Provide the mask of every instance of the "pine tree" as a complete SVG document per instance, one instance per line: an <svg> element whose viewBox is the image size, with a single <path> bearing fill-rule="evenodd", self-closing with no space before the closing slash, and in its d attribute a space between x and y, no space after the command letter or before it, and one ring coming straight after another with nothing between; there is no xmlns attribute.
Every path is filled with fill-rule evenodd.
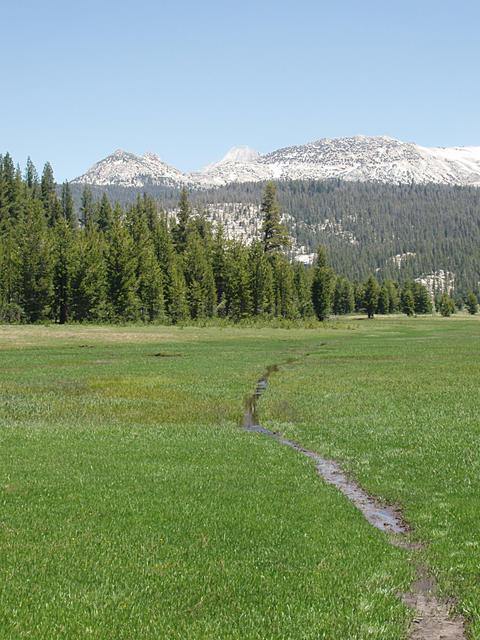
<svg viewBox="0 0 480 640"><path fill-rule="evenodd" d="M345 277L336 277L335 286L333 296L333 313L336 315L348 314L353 312L355 308L354 287Z"/></svg>
<svg viewBox="0 0 480 640"><path fill-rule="evenodd" d="M184 187L181 192L178 208L179 209L177 222L173 230L173 237L175 246L177 253L183 253L187 244L188 230L191 217L191 209L188 197L188 192Z"/></svg>
<svg viewBox="0 0 480 640"><path fill-rule="evenodd" d="M163 318L164 312L163 280L161 270L156 258L154 246L144 211L143 206L134 218L131 234L136 250L136 274L140 316L142 320L152 322Z"/></svg>
<svg viewBox="0 0 480 640"><path fill-rule="evenodd" d="M268 316L272 314L274 309L274 296L273 273L272 266L265 253L262 242L256 241L251 244L248 253L249 288L251 295L251 311L254 316Z"/></svg>
<svg viewBox="0 0 480 640"><path fill-rule="evenodd" d="M263 237L263 244L265 253L269 253L278 251L290 245L287 229L281 222L280 206L276 194L276 185L272 182L268 182L265 188L260 211L263 221L262 231Z"/></svg>
<svg viewBox="0 0 480 640"><path fill-rule="evenodd" d="M294 284L295 306L300 317L304 319L312 317L314 313L312 304L311 291L311 280L309 276L310 272L302 263L297 262L294 266L293 272Z"/></svg>
<svg viewBox="0 0 480 640"><path fill-rule="evenodd" d="M38 174L34 165L30 157L27 158L25 173L25 180L27 187L33 195L36 195L36 190L38 186Z"/></svg>
<svg viewBox="0 0 480 640"><path fill-rule="evenodd" d="M385 280L385 287L387 288L388 294L389 304L389 308L388 313L394 313L399 310L400 306L400 298L398 290L398 286L391 280Z"/></svg>
<svg viewBox="0 0 480 640"><path fill-rule="evenodd" d="M168 315L175 315L177 321L183 320L183 301L178 305L175 299L181 289L180 280L176 263L176 256L172 236L169 229L168 220L167 216L149 215L148 220L156 258L162 274L163 284L163 291L165 308ZM172 310L175 305L176 311ZM179 295L184 295L184 292Z"/></svg>
<svg viewBox="0 0 480 640"><path fill-rule="evenodd" d="M98 206L96 216L95 216L98 227L102 232L108 232L111 226L113 219L113 213L111 205L109 200L106 194L104 193Z"/></svg>
<svg viewBox="0 0 480 640"><path fill-rule="evenodd" d="M455 305L453 301L447 293L443 293L440 299L439 311L443 317L448 317L454 313L455 313Z"/></svg>
<svg viewBox="0 0 480 640"><path fill-rule="evenodd" d="M11 220L5 220L0 228L0 304L3 308L20 304L21 263L20 234L20 228Z"/></svg>
<svg viewBox="0 0 480 640"><path fill-rule="evenodd" d="M364 310L364 303L365 297L364 286L362 283L356 282L354 285L354 299L355 305L354 310L358 312Z"/></svg>
<svg viewBox="0 0 480 640"><path fill-rule="evenodd" d="M49 200L51 196L55 193L55 183L52 166L48 161L44 166L42 174L41 183L41 198L47 210L49 204Z"/></svg>
<svg viewBox="0 0 480 640"><path fill-rule="evenodd" d="M245 246L238 242L230 241L227 247L226 256L226 272L225 301L227 314L232 320L237 321L249 316L251 313L251 295L249 285L248 252Z"/></svg>
<svg viewBox="0 0 480 640"><path fill-rule="evenodd" d="M294 285L293 270L291 264L284 255L277 253L271 256L270 261L272 265L273 275L273 288L275 309L274 312L276 317L281 317L291 319L295 318L298 314L295 304Z"/></svg>
<svg viewBox="0 0 480 640"><path fill-rule="evenodd" d="M75 238L74 233L69 223L66 219L62 218L56 221L53 231L53 313L55 319L61 324L66 323L70 318L72 299L72 282L74 274L74 246Z"/></svg>
<svg viewBox="0 0 480 640"><path fill-rule="evenodd" d="M139 303L137 294L136 260L134 244L121 219L116 217L113 222L107 238L106 262L107 270L107 297L111 317L116 320L131 321L138 318L138 309Z"/></svg>
<svg viewBox="0 0 480 640"><path fill-rule="evenodd" d="M473 292L470 292L467 296L466 306L468 311L471 315L475 315L478 311L478 302L477 298Z"/></svg>
<svg viewBox="0 0 480 640"><path fill-rule="evenodd" d="M377 309L377 313L384 315L388 314L390 309L390 305L389 290L385 283L381 286L378 297Z"/></svg>
<svg viewBox="0 0 480 640"><path fill-rule="evenodd" d="M47 162L44 167L42 175L40 188L41 192L41 196L46 218L50 226L53 226L61 214L61 207L58 201L55 188L55 182L52 168L49 162Z"/></svg>
<svg viewBox="0 0 480 640"><path fill-rule="evenodd" d="M71 228L74 229L77 227L77 219L76 219L74 203L69 183L66 181L62 184L61 199L61 203L62 213L63 219L67 221Z"/></svg>
<svg viewBox="0 0 480 640"><path fill-rule="evenodd" d="M415 309L415 305L413 293L411 287L408 285L403 288L401 295L401 308L402 312L408 316L413 316Z"/></svg>
<svg viewBox="0 0 480 640"><path fill-rule="evenodd" d="M187 299L186 285L180 258L178 256L174 256L172 265L170 291L170 299L168 311L172 323L176 324L185 320L189 317L189 309Z"/></svg>
<svg viewBox="0 0 480 640"><path fill-rule="evenodd" d="M367 312L368 318L373 318L375 312L377 308L380 289L379 285L376 279L373 275L370 275L367 280L364 287L364 305Z"/></svg>
<svg viewBox="0 0 480 640"><path fill-rule="evenodd" d="M212 266L215 283L217 311L219 315L224 314L225 301L224 290L225 292L226 271L225 242L224 228L222 224L218 225L213 241L211 253L212 257Z"/></svg>
<svg viewBox="0 0 480 640"><path fill-rule="evenodd" d="M107 298L106 245L103 235L97 230L93 224L89 224L83 233L79 234L75 243L74 270L72 278L72 311L74 319L78 321L104 321L107 316Z"/></svg>
<svg viewBox="0 0 480 640"><path fill-rule="evenodd" d="M312 285L312 303L317 317L320 321L324 321L330 314L332 304L333 292L335 281L333 270L328 266L326 250L322 245L318 249L317 259L314 274Z"/></svg>
<svg viewBox="0 0 480 640"><path fill-rule="evenodd" d="M17 201L17 187L14 163L9 153L6 153L4 157L0 157L0 222L7 220L15 219L15 213Z"/></svg>
<svg viewBox="0 0 480 640"><path fill-rule="evenodd" d="M414 282L412 286L412 291L414 299L414 309L416 314L426 314L432 312L432 303L431 298L426 287L422 284L418 282Z"/></svg>
<svg viewBox="0 0 480 640"><path fill-rule="evenodd" d="M20 244L20 251L21 261L20 268L21 286L20 303L29 322L35 322L50 318L53 289L52 269L53 263L52 258L51 245L42 204L38 201L30 201L26 209L26 214L22 224Z"/></svg>
<svg viewBox="0 0 480 640"><path fill-rule="evenodd" d="M193 319L208 317L212 317L216 308L216 297L215 284L211 262L210 262L202 240L196 230L188 235L187 242L184 253L184 273L187 286L187 297L189 304L190 314Z"/></svg>
<svg viewBox="0 0 480 640"><path fill-rule="evenodd" d="M81 197L80 216L81 223L83 228L87 227L89 223L93 223L95 216L95 209L92 191L88 185L85 185L83 189Z"/></svg>

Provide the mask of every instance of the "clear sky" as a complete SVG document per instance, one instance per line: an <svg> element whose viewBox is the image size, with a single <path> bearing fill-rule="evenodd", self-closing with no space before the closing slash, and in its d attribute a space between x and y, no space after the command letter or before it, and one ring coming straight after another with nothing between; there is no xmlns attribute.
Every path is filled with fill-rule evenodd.
<svg viewBox="0 0 480 640"><path fill-rule="evenodd" d="M2 3L0 47L0 152L9 151L22 166L29 154L39 169L50 159L58 180L71 179L119 147L137 153L152 151L181 170L193 170L218 159L232 146L247 144L263 152L324 137L385 134L426 145L480 145L480 2L476 0L290 0L208 0L54 1L29 1Z"/></svg>

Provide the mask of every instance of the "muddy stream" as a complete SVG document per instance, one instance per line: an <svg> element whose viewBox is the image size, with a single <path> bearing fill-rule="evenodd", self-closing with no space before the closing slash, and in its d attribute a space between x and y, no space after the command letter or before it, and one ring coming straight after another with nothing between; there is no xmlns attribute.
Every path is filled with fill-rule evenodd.
<svg viewBox="0 0 480 640"><path fill-rule="evenodd" d="M259 398L267 389L270 375L279 370L278 364L268 367L264 375L257 383L254 393L246 401L243 423L244 430L265 435L309 458L314 462L317 472L324 481L334 486L359 509L369 523L386 534L388 543L411 551L415 564L416 578L409 593L401 595L402 601L415 612L409 636L412 640L456 640L465 639L464 622L460 617L452 617L448 604L436 598L434 580L425 567L414 555L423 547L417 543L411 542L409 535L409 528L403 519L400 511L394 507L384 504L364 491L357 483L347 476L336 461L327 459L295 442L286 438L280 433L268 430L259 423L257 406Z"/></svg>

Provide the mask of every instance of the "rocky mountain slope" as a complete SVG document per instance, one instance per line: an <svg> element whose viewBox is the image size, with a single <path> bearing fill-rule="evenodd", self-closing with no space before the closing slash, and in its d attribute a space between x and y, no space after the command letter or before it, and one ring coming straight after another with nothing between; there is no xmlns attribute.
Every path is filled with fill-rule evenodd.
<svg viewBox="0 0 480 640"><path fill-rule="evenodd" d="M377 137L356 136L347 138L321 139L311 143L283 148L263 155L247 147L232 148L221 161L206 166L203 170L185 174L163 162L154 154L137 155L119 150L97 163L83 175L72 182L104 186L111 185L137 188L152 186L203 188L218 187L236 183L257 182L268 180L321 180L335 178L351 181L376 182L387 184L429 183L470 186L480 186L480 147L429 148L383 136Z"/></svg>
<svg viewBox="0 0 480 640"><path fill-rule="evenodd" d="M147 186L161 186L172 187L187 186L192 184L188 177L164 162L155 153L146 153L140 156L118 149L112 154L96 163L83 175L74 179L74 183L102 186L113 186L139 188Z"/></svg>

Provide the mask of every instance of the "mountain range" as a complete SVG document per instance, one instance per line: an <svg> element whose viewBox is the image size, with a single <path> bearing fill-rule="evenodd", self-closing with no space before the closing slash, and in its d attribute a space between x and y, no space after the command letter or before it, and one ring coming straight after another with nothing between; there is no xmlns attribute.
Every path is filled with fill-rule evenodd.
<svg viewBox="0 0 480 640"><path fill-rule="evenodd" d="M438 184L472 186L480 186L480 147L426 147L385 136L355 136L330 139L324 138L310 143L282 148L263 155L246 146L232 148L220 161L210 164L201 170L186 174L164 162L155 153L147 153L141 156L119 150L93 165L86 173L74 179L73 183L127 188L160 187L202 189L250 182L302 180L322 180L335 178L349 181L372 182L387 184Z"/></svg>

